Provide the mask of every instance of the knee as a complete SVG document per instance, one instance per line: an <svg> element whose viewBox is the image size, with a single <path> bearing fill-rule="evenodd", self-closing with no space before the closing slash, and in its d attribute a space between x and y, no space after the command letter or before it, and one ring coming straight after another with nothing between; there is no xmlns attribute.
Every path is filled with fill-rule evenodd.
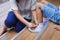
<svg viewBox="0 0 60 40"><path fill-rule="evenodd" d="M40 8L45 5L41 3L37 3L37 8Z"/></svg>
<svg viewBox="0 0 60 40"><path fill-rule="evenodd" d="M40 4L38 2L37 4L37 8L40 8Z"/></svg>
<svg viewBox="0 0 60 40"><path fill-rule="evenodd" d="M8 26L12 24L12 21L8 20L4 20L6 21L4 22L6 26Z"/></svg>
<svg viewBox="0 0 60 40"><path fill-rule="evenodd" d="M9 12L9 13L5 21L6 26L7 24L10 25L15 24L17 22L17 18L15 16L13 12Z"/></svg>

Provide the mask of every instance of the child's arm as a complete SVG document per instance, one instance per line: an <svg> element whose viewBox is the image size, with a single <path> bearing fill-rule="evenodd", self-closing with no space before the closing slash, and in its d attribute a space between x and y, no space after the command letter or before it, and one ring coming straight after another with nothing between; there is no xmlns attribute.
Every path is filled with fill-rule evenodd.
<svg viewBox="0 0 60 40"><path fill-rule="evenodd" d="M16 3L16 0L9 0L10 2L11 8L18 20L21 21L21 22L29 27L34 27L36 26L26 20L21 16L20 12Z"/></svg>

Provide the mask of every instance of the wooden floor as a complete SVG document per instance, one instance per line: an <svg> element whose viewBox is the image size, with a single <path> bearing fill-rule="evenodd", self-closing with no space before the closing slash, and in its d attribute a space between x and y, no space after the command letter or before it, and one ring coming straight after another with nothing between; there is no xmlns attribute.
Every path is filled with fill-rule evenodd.
<svg viewBox="0 0 60 40"><path fill-rule="evenodd" d="M4 3L9 0L0 0L0 4Z"/></svg>
<svg viewBox="0 0 60 40"><path fill-rule="evenodd" d="M60 40L60 31L57 31L57 30L53 28L56 24L55 24L51 22L50 21L47 27L38 39L39 40ZM59 26L60 26L60 25L56 25Z"/></svg>
<svg viewBox="0 0 60 40"><path fill-rule="evenodd" d="M1 38L1 40L11 40L13 36L14 37L17 33L16 34L15 30L12 30L10 31L6 34L6 35Z"/></svg>
<svg viewBox="0 0 60 40"><path fill-rule="evenodd" d="M34 40L34 39L37 34L38 33L32 33L27 29L25 30L23 30L25 31L14 40Z"/></svg>
<svg viewBox="0 0 60 40"><path fill-rule="evenodd" d="M44 31L39 37L38 40L60 40L60 31L57 31L57 30L53 28L56 24L53 24L52 22L48 22L50 23L48 24L46 29ZM34 40L35 36L36 38L37 33L32 33L29 31L27 30L29 29L25 29L24 32L21 33L21 35L17 36L18 37L14 39L17 40ZM12 36L13 38L15 34L16 36L16 32L15 31L11 31L5 36L6 40L11 40Z"/></svg>

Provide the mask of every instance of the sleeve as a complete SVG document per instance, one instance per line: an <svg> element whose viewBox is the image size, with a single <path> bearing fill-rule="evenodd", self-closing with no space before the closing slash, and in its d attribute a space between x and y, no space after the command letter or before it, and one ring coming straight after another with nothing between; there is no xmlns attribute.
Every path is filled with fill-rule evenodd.
<svg viewBox="0 0 60 40"><path fill-rule="evenodd" d="M10 0L11 9L14 10L18 10L17 4L15 0Z"/></svg>
<svg viewBox="0 0 60 40"><path fill-rule="evenodd" d="M31 5L31 10L35 10L36 9L36 5L37 1L36 0L32 0L32 5L31 3L32 7Z"/></svg>

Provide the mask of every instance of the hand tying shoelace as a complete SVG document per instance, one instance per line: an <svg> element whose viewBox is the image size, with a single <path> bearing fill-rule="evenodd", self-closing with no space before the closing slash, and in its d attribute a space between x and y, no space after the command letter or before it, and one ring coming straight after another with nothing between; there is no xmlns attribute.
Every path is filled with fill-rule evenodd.
<svg viewBox="0 0 60 40"><path fill-rule="evenodd" d="M41 23L38 25L37 26L35 29L27 28L30 30L28 31L35 32L40 32L42 27L43 27L43 24Z"/></svg>
<svg viewBox="0 0 60 40"><path fill-rule="evenodd" d="M30 29L32 28L28 28L29 31L32 32L41 32L44 27L44 25L45 27L48 21L48 19L47 18L43 18L43 23L39 23L36 28Z"/></svg>

